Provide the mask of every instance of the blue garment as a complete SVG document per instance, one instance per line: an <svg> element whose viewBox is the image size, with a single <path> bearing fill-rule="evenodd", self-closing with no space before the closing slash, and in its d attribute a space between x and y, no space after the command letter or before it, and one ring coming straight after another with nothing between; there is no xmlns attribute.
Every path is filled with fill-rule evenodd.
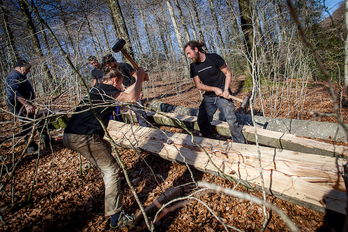
<svg viewBox="0 0 348 232"><path fill-rule="evenodd" d="M212 128L210 123L213 119L213 116L217 109L218 108L225 117L230 129L233 142L238 143L245 143L244 137L242 133L242 129L239 125L235 112L235 108L232 101L219 96L209 95L204 95L204 98L199 108L199 112L197 121L201 132L203 137L210 138L214 138Z"/></svg>
<svg viewBox="0 0 348 232"><path fill-rule="evenodd" d="M23 105L17 99L18 97L22 97L25 99L30 101L35 99L35 96L33 88L26 76L22 74L16 70L12 70L7 76L5 82L6 91L8 96L7 103L11 105L15 108L15 111L18 115Z"/></svg>

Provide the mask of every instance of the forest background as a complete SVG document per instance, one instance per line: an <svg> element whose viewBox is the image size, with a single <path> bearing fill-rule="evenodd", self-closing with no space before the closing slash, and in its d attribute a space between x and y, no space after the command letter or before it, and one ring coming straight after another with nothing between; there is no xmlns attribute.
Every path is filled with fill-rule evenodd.
<svg viewBox="0 0 348 232"><path fill-rule="evenodd" d="M190 83L189 62L182 49L186 41L195 40L205 41L208 51L220 54L225 60L234 78L242 77L243 94L256 93L257 99L255 108L260 115L301 119L310 119L310 113L306 107L311 98L307 91L318 84L329 83L334 85L332 98L337 99L337 108L332 104L319 113L332 117L315 119L323 121L345 122L348 115L341 110L348 104L345 98L345 42L347 35L344 17L345 11L344 4L331 16L332 9L328 7L325 1L304 0L300 1L262 0L167 0L163 1L153 0L144 1L122 0L97 1L91 0L72 1L0 0L1 19L0 26L1 47L0 51L1 95L1 123L4 128L2 134L8 136L14 123L5 106L6 94L4 81L6 76L13 68L13 64L20 58L26 59L33 65L29 77L37 95L37 105L42 109L72 110L91 85L91 67L87 60L87 56L94 55L100 58L111 52L120 61L128 62L121 54L112 52L111 48L120 37L126 40L126 49L135 59L139 65L149 70L150 80L144 83L144 93L148 101L166 96L169 88L159 94L152 93L159 82L168 86L175 82L179 88L174 87L176 94L181 94L180 85ZM15 150L15 144L2 143L1 148L5 151L1 158L2 168L1 185L5 180L10 184L0 186L2 193L1 197L12 204L11 210L33 203L27 200L37 183L37 164L31 166L27 192L22 187L23 183L15 181L21 177L12 178L11 173L15 173L18 157L23 158L21 151ZM179 100L189 106L197 106L200 100L186 97ZM11 216L2 214L0 218L5 226ZM290 11L288 1L294 8L294 12ZM5 206L0 212L7 212L9 208ZM298 17L298 22L294 22L294 15ZM299 24L303 32L303 37L299 31ZM322 67L328 72L323 72ZM296 88L296 93L291 91Z"/></svg>

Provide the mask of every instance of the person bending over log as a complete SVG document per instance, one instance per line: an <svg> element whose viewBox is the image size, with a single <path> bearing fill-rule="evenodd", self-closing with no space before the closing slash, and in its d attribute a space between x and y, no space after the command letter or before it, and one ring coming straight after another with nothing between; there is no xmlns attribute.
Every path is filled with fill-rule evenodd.
<svg viewBox="0 0 348 232"><path fill-rule="evenodd" d="M102 79L102 83L98 83L90 89L89 94L93 104L94 108L89 110L90 105L88 96L84 97L75 112L85 111L74 115L69 120L64 132L63 139L65 146L81 154L89 161L100 169L105 185L105 216L111 216L111 227L115 227L119 228L123 226L132 224L132 218L122 211L122 200L120 180L120 167L117 161L111 153L111 146L109 142L103 139L104 135L104 131L102 126L95 116L95 112L107 128L112 113L115 108L113 105L116 100L125 102L136 101L139 97L145 75L144 69L140 68L137 72L137 79L135 83L127 88L122 93L120 89L123 79L122 73L116 69L112 69L108 67L103 67L104 74Z"/></svg>
<svg viewBox="0 0 348 232"><path fill-rule="evenodd" d="M102 64L111 68L115 68L121 71L121 72L124 76L123 82L123 86L126 88L131 85L135 82L137 78L137 74L135 69L130 65L126 63L117 62L115 58L110 54L106 54L102 59ZM148 122L148 118L146 112L143 110L135 108L137 107L132 107L133 112L134 110L139 125L145 127L150 127L150 125ZM120 112L120 107L116 108L116 118L118 121L122 121L117 116ZM138 101L141 105L144 105L141 99L143 98L143 93L141 93L139 98ZM148 75L146 72L146 77L148 80Z"/></svg>
<svg viewBox="0 0 348 232"><path fill-rule="evenodd" d="M214 138L212 129L210 124L213 119L214 114L218 108L224 116L231 132L233 142L240 143L245 143L245 140L238 122L235 111L235 107L232 100L228 98L231 93L230 86L232 77L231 73L222 57L214 53L205 53L203 49L206 46L204 42L191 41L184 45L185 52L192 61L190 68L190 73L196 86L200 90L205 91L203 100L199 108L199 112L197 121L203 137L210 138Z"/></svg>

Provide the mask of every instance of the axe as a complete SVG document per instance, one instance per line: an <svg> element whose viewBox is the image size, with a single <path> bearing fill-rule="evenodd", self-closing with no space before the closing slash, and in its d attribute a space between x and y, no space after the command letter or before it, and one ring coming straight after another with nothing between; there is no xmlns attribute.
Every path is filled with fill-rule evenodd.
<svg viewBox="0 0 348 232"><path fill-rule="evenodd" d="M233 100L235 100L239 102L241 102L241 107L243 110L247 108L249 103L250 95L246 96L243 100L234 96L230 95L229 94L229 98Z"/></svg>

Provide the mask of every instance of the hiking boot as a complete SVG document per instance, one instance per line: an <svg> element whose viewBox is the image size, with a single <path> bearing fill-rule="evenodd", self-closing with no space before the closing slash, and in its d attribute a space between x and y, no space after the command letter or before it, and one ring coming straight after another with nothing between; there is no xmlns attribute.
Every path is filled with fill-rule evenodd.
<svg viewBox="0 0 348 232"><path fill-rule="evenodd" d="M32 141L29 145L27 149L27 153L30 154L37 154L39 150L38 147L38 145L34 142Z"/></svg>
<svg viewBox="0 0 348 232"><path fill-rule="evenodd" d="M133 217L126 214L125 213L123 210L121 213L112 215L111 218L111 228L118 229L123 227L126 226L130 227L133 226L133 222L134 218Z"/></svg>

